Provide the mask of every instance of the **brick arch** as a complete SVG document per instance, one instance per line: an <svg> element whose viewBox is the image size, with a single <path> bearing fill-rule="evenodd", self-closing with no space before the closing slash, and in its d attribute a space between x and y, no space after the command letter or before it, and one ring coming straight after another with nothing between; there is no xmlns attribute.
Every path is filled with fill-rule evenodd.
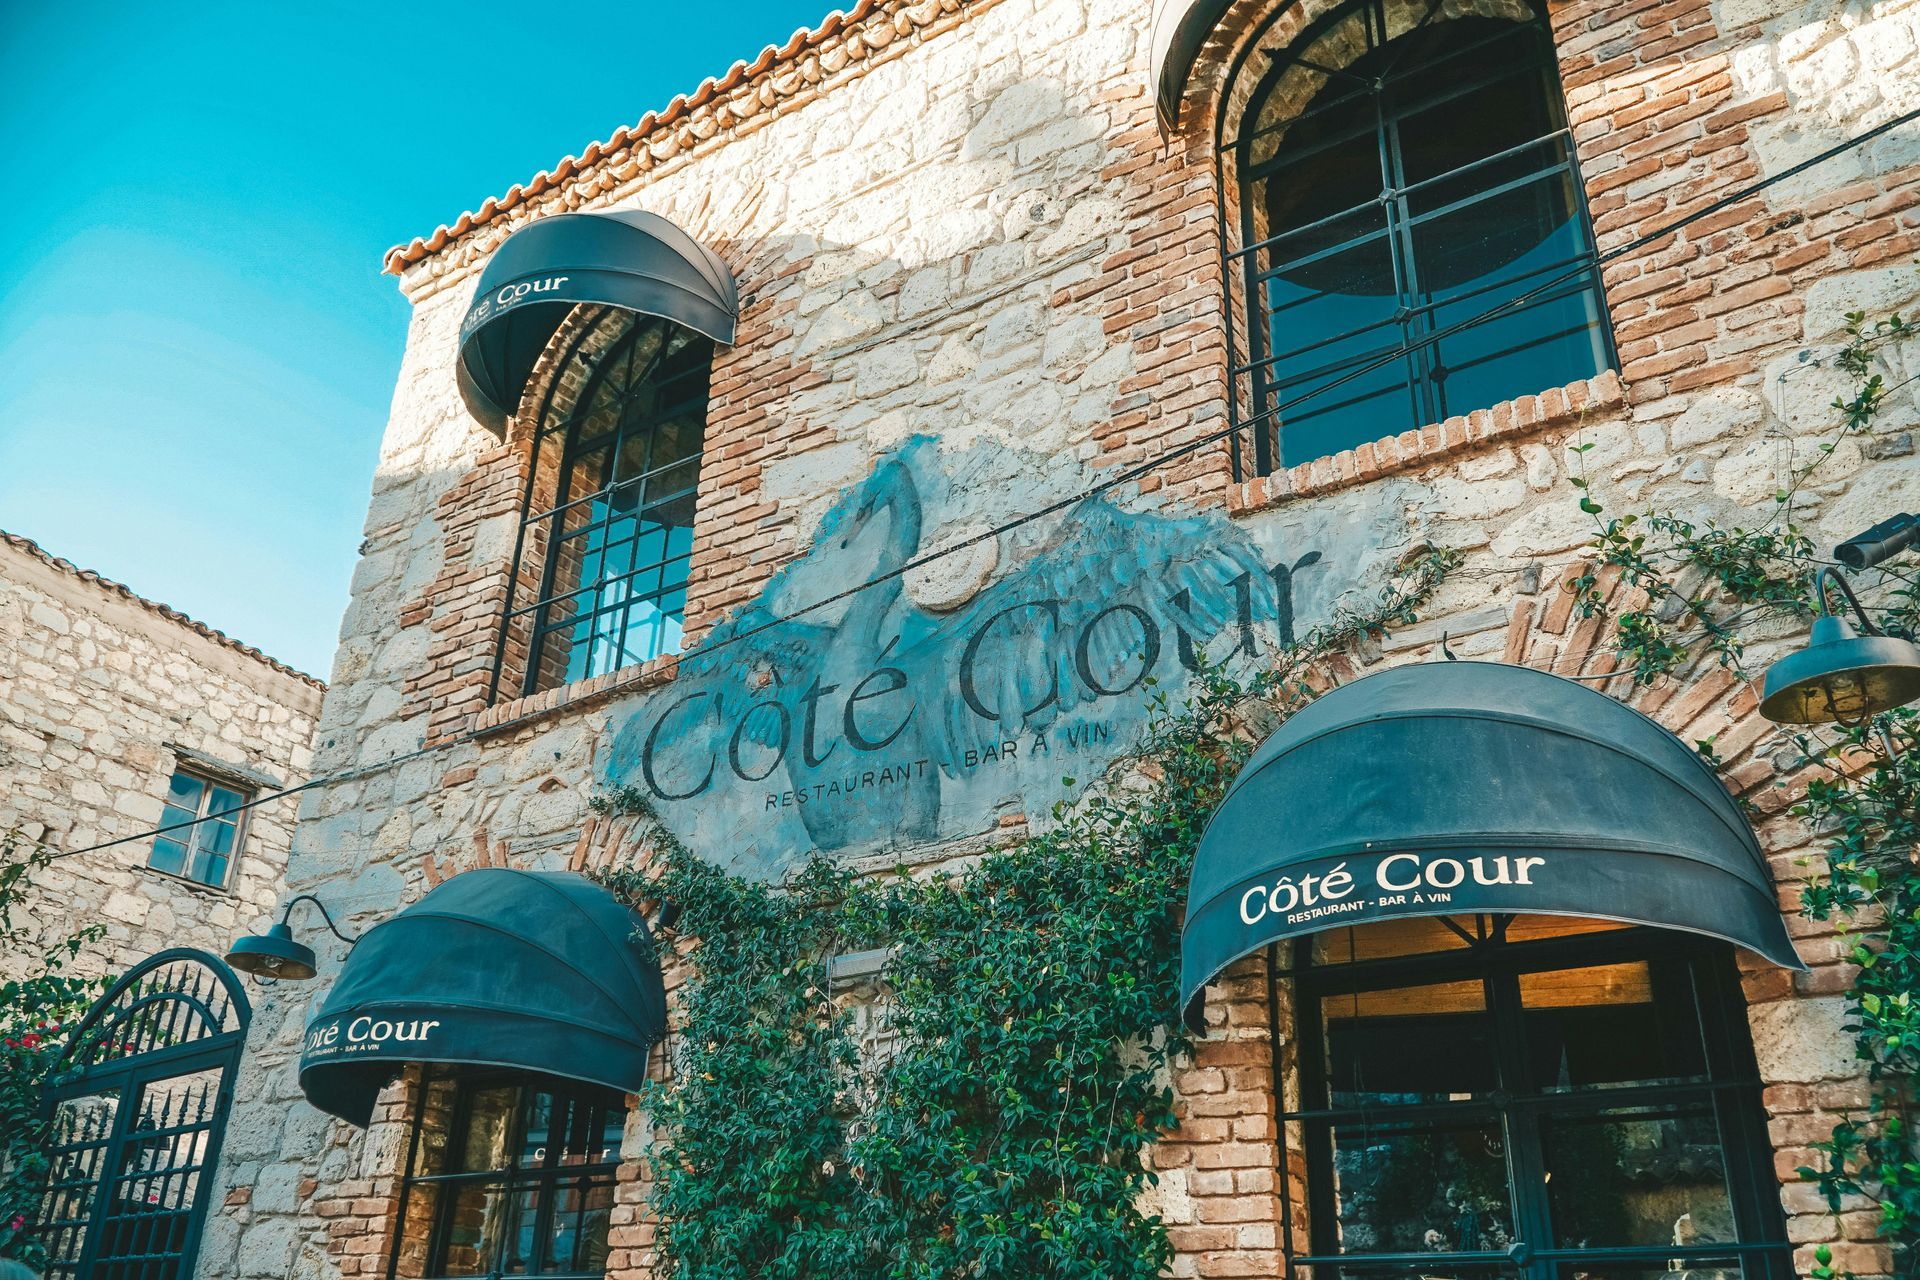
<svg viewBox="0 0 1920 1280"><path fill-rule="evenodd" d="M1277 55L1296 43L1314 23L1350 0L1239 0L1228 9L1196 56L1184 91L1176 138L1234 138L1253 93L1264 78L1264 67L1253 64L1259 55ZM1442 0L1436 22L1472 15L1514 16L1525 0ZM1428 0L1388 0L1388 21L1395 35L1415 25L1428 9Z"/></svg>
<svg viewBox="0 0 1920 1280"><path fill-rule="evenodd" d="M1681 672L1641 686L1622 668L1610 642L1619 615L1646 604L1646 595L1609 566L1597 568L1598 610L1583 617L1571 584L1595 566L1577 559L1554 570L1522 575L1512 589L1485 607L1434 615L1398 637L1419 639L1385 655L1369 645L1322 659L1309 678L1321 690L1407 663L1444 660L1443 646L1486 661L1503 661L1573 678L1643 712L1689 743L1712 737L1725 784L1746 806L1773 873L1789 932L1813 972L1797 976L1735 949L1754 1044L1762 1058L1769 1133L1797 1241L1835 1238L1822 1204L1801 1186L1795 1169L1818 1159L1809 1144L1827 1137L1840 1113L1865 1106L1864 1085L1856 1079L1806 1080L1789 1060L1804 1032L1793 1018L1799 997L1833 995L1850 981L1845 938L1796 914L1809 834L1784 811L1803 795L1815 770L1775 766L1782 735L1759 715L1756 682L1726 670L1709 654ZM1173 1076L1178 1122L1148 1153L1162 1183L1154 1194L1177 1251L1197 1261L1201 1275L1286 1276L1282 1179L1296 1235L1305 1229L1307 1163L1299 1132L1280 1133L1274 1087L1297 1088L1288 988L1270 986L1263 952L1237 962L1213 982L1206 1000L1212 1029ZM1269 999L1280 999L1281 1040L1268 1036Z"/></svg>
<svg viewBox="0 0 1920 1280"><path fill-rule="evenodd" d="M1223 268L1220 273L1228 351L1236 364L1252 350L1246 277L1234 255L1244 248L1242 190L1237 138L1256 96L1269 81L1269 60L1300 44L1320 22L1353 0L1242 0L1231 7L1203 46L1188 81L1178 128L1166 144L1184 165L1203 175L1191 188L1212 187ZM1429 17L1437 23L1471 15L1513 18L1532 15L1524 0L1441 0L1436 12L1430 0L1385 0L1390 37L1410 30ZM1227 375L1236 412L1244 416L1253 407L1254 385L1249 373ZM1290 114L1304 108L1318 83L1304 86L1298 101L1282 111ZM1334 59L1344 66L1364 51L1356 44ZM1341 31L1348 24L1336 23L1331 29L1315 33L1312 39ZM1274 93L1284 98L1285 82L1275 85ZM1254 241L1264 236L1264 228L1255 225ZM1238 439L1230 447L1236 451L1248 446Z"/></svg>
<svg viewBox="0 0 1920 1280"><path fill-rule="evenodd" d="M634 319L634 314L606 305L584 303L575 306L547 342L531 370L514 413L508 421L506 442L527 449L542 417L550 410L566 417L585 384L598 355L627 331Z"/></svg>
<svg viewBox="0 0 1920 1280"><path fill-rule="evenodd" d="M596 349L625 332L626 325L601 323L610 315L626 315L608 307L582 304L571 311L537 359L502 441L474 456L470 469L435 501L434 519L441 531L442 562L439 572L399 608L399 622L402 628L428 627L425 658L405 679L401 716L425 716L424 745L432 745L467 731L486 708L497 654L506 690L525 659L525 640L503 635L503 620L509 597L524 601L537 586L544 555L522 555L516 565L512 538L502 551L496 532L500 523L523 517L532 467L532 442L537 421L549 398L565 403L581 389L592 364L573 358L584 348ZM532 564L532 583L515 578Z"/></svg>
<svg viewBox="0 0 1920 1280"><path fill-rule="evenodd" d="M1805 792L1805 778L1783 780L1771 757L1783 744L1783 733L1758 713L1758 682L1724 667L1713 654L1701 655L1681 671L1646 684L1635 683L1630 670L1622 670L1610 640L1620 615L1644 607L1647 593L1624 582L1616 566L1600 567L1594 585L1602 604L1590 614L1582 617L1572 583L1594 569L1591 561L1575 561L1543 579L1548 585L1531 593L1516 591L1510 610L1500 659L1575 679L1646 714L1692 746L1710 739L1722 781L1752 808L1764 848L1768 842L1768 817L1779 813Z"/></svg>

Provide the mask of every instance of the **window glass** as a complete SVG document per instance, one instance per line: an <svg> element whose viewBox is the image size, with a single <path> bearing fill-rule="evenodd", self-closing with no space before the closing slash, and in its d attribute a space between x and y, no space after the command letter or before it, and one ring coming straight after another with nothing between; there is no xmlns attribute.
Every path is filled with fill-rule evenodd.
<svg viewBox="0 0 1920 1280"><path fill-rule="evenodd" d="M1542 1126L1545 1172L1556 1246L1584 1248L1729 1243L1737 1238L1719 1134L1711 1110L1700 1106L1626 1109L1589 1116L1552 1118Z"/></svg>
<svg viewBox="0 0 1920 1280"><path fill-rule="evenodd" d="M1704 1052L1689 971L1683 964L1638 962L1521 974L1519 987L1533 1080L1538 1088L1549 1091L1701 1079L1705 1073Z"/></svg>
<svg viewBox="0 0 1920 1280"><path fill-rule="evenodd" d="M1475 917L1409 917L1326 931L1312 936L1314 962L1320 964L1333 964L1467 949L1477 927Z"/></svg>
<svg viewBox="0 0 1920 1280"><path fill-rule="evenodd" d="M1412 30L1382 42L1383 23L1363 3L1340 10L1281 58L1249 113L1239 152L1245 186L1240 203L1251 316L1252 411L1278 418L1278 456L1267 456L1274 433L1255 430L1256 470L1291 465L1599 373L1613 358L1551 39L1543 17L1449 15L1434 5Z"/></svg>
<svg viewBox="0 0 1920 1280"><path fill-rule="evenodd" d="M1327 996L1321 1002L1327 1037L1329 1090L1334 1107L1460 1100L1491 1093L1498 1083L1483 984L1477 980L1405 987ZM1419 1053L1408 1053L1410 1043L1422 1046Z"/></svg>
<svg viewBox="0 0 1920 1280"><path fill-rule="evenodd" d="M645 662L681 648L712 349L712 342L662 320L640 319L584 361L592 369L575 405L547 412L536 439L523 536L502 654L527 657L520 692L535 692Z"/></svg>
<svg viewBox="0 0 1920 1280"><path fill-rule="evenodd" d="M1338 1251L1378 1253L1443 1253L1504 1249L1514 1240L1504 1140L1496 1123L1448 1126L1351 1122L1331 1124Z"/></svg>
<svg viewBox="0 0 1920 1280"><path fill-rule="evenodd" d="M1520 914L1505 918L1502 936L1509 942L1535 941L1567 937L1574 935L1616 931L1634 927L1620 922L1586 917Z"/></svg>
<svg viewBox="0 0 1920 1280"><path fill-rule="evenodd" d="M1583 1259L1576 1263L1562 1264L1558 1269L1559 1280L1742 1280L1744 1272L1738 1255L1709 1255L1684 1258L1684 1266L1649 1265L1644 1259L1619 1260ZM1762 1258L1754 1270L1755 1277L1770 1277L1782 1274L1776 1269L1770 1269Z"/></svg>
<svg viewBox="0 0 1920 1280"><path fill-rule="evenodd" d="M436 1078L427 1083L417 1124L414 1167L404 1193L395 1276L424 1280L491 1275L596 1277L604 1273L625 1109L622 1097L610 1091L531 1078L493 1076ZM447 1160L433 1158L435 1150L449 1153Z"/></svg>
<svg viewBox="0 0 1920 1280"><path fill-rule="evenodd" d="M1546 1280L1562 1271L1560 1250L1579 1253L1565 1280L1654 1272L1715 1280L1740 1274L1784 1280L1791 1264L1742 1008L1712 1004L1706 993L1737 991L1730 948L1685 936L1579 918L1481 915L1390 922L1337 930L1298 950L1292 974L1299 1089L1279 1117L1306 1174L1304 1220L1296 1219L1297 1259L1340 1257L1339 1274L1447 1277L1483 1274ZM1725 1251L1735 1244L1746 1250L1737 1266ZM1464 1271L1438 1255L1464 1255Z"/></svg>
<svg viewBox="0 0 1920 1280"><path fill-rule="evenodd" d="M215 887L223 887L239 850L247 793L180 769L170 779L159 825L163 830L156 838L148 856L150 868Z"/></svg>
<svg viewBox="0 0 1920 1280"><path fill-rule="evenodd" d="M515 1114L518 1109L520 1088L510 1085L496 1085L488 1087L477 1087L467 1091L464 1130L459 1136L457 1172L486 1172L504 1169L508 1164L507 1155Z"/></svg>

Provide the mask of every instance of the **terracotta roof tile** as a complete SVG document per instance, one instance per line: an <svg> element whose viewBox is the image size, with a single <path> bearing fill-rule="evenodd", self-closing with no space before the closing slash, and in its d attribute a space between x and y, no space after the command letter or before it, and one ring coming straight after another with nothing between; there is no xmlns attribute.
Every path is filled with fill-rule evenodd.
<svg viewBox="0 0 1920 1280"><path fill-rule="evenodd" d="M831 11L817 27L799 29L782 45L768 45L752 62L738 61L721 77L709 77L691 94L676 95L662 110L645 114L636 124L619 128L605 141L596 142L525 183L513 185L504 195L487 199L479 207L436 229L432 234L389 249L384 257L385 272L396 275L481 225L563 185L611 157L627 151L753 79L800 60L811 51L862 24L878 10L905 9L907 20L917 27L961 6L954 0L925 0L905 5L902 0L861 0L849 11Z"/></svg>
<svg viewBox="0 0 1920 1280"><path fill-rule="evenodd" d="M139 595L126 586L50 553L34 541L23 536L0 530L0 542L16 548L57 570L99 587L167 620L180 625L221 645L258 661L278 672L321 690L326 687L323 681L280 662L254 647L237 640L169 606Z"/></svg>

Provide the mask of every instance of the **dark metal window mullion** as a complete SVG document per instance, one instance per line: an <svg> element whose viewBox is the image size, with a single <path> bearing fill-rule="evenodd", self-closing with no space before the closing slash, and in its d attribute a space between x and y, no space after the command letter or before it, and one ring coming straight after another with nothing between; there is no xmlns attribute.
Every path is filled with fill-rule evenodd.
<svg viewBox="0 0 1920 1280"><path fill-rule="evenodd" d="M1609 1087L1587 1091L1548 1091L1507 1096L1500 1106L1529 1107L1576 1119L1623 1108L1681 1105L1705 1105L1713 1095L1753 1090L1759 1086L1756 1079L1730 1080L1684 1080L1678 1082ZM1494 1103L1485 1096L1473 1096L1465 1099L1391 1104L1394 1117L1444 1125L1458 1123L1462 1118L1485 1117ZM1380 1103L1281 1112L1286 1120L1363 1120L1380 1113Z"/></svg>
<svg viewBox="0 0 1920 1280"><path fill-rule="evenodd" d="M625 364L628 391L634 383L631 376L633 351L647 327L635 324L619 340L619 348L601 360L571 410L565 433L556 496L558 509L569 509L606 493L606 483L576 500L571 497L574 467L582 455L606 446L608 450L608 469L615 467L624 434L624 415L616 420L610 445L602 445L600 436L583 442L578 426L585 417L590 416L602 387L614 377L615 366ZM554 600L553 583L569 538L561 536L563 524L558 518L549 532L538 602L539 609L530 639L527 667L522 693L532 693L537 685L546 636L561 628L548 625L547 610ZM590 540L594 526L606 529L607 512L589 520L577 536ZM570 619L563 626L578 620Z"/></svg>
<svg viewBox="0 0 1920 1280"><path fill-rule="evenodd" d="M633 355L649 326L636 326L626 340L624 384L617 399L621 406L608 447L608 477L617 474L620 457L635 427L645 431L646 451L641 472L642 485L636 499L635 518L644 506L645 485L658 432L657 412L649 412L631 425L625 407L635 388L648 382L667 357L671 334L660 321L650 327L661 334L659 343L640 371L633 370ZM591 496L607 498L606 507L596 522L602 533L600 574L593 584L583 584L581 590L603 587L614 580L608 573L607 557L610 533L615 517L611 494L620 486L610 477ZM631 600L620 606L617 632L612 634L614 670L623 663ZM555 540L550 548L547 574L542 590L543 600L550 598L552 576L565 549L561 540ZM598 643L598 622L590 622L585 651L586 673L592 675ZM614 609L591 610L586 617L597 620ZM543 637L560 628L536 626L536 634ZM529 662L529 679L537 678L539 662ZM571 484L571 458L562 483ZM575 636L575 646L569 646L569 662L580 640ZM571 451L576 436L570 429L568 438ZM590 410L592 401L583 399ZM590 527L582 536L590 537Z"/></svg>
<svg viewBox="0 0 1920 1280"><path fill-rule="evenodd" d="M562 1144L558 1134L562 1095L551 1092L552 1106L548 1120L548 1135L543 1162L532 1169L522 1169L516 1161L509 1176L509 1197L516 1193L516 1179L523 1177L534 1193L534 1223L531 1241L532 1257L521 1260L526 1274L539 1275L548 1274L546 1250L550 1237L553 1203L557 1179L554 1170ZM566 1102L569 1123L574 1099L568 1098Z"/></svg>
<svg viewBox="0 0 1920 1280"><path fill-rule="evenodd" d="M652 486L653 460L660 438L661 420L665 415L656 408L643 415L637 425L644 431L644 449L641 468L642 481L634 493L634 529L629 566L639 553L639 544L649 507L648 493ZM627 583L626 597L618 607L618 628L608 670L615 670L626 664L628 634L637 610L633 585L643 572L656 572L656 587L665 582L664 560L652 565L633 569L617 580ZM658 355L647 371L651 374L665 354L668 345L664 334ZM627 419L624 413L621 419L622 449L626 442ZM666 552L666 531L662 525L662 555ZM593 675L591 652L588 660L587 675ZM608 575L606 585L610 586L617 579ZM661 593L657 591L645 599L657 599ZM603 558L603 574L606 568Z"/></svg>
<svg viewBox="0 0 1920 1280"><path fill-rule="evenodd" d="M1340 1252L1333 1163L1334 1121L1322 1123L1303 1122L1301 1127L1306 1167L1306 1200L1309 1246L1314 1254L1329 1255ZM1328 1050L1321 998L1306 981L1295 983L1295 1033L1299 1046L1297 1057L1301 1107L1330 1108L1331 1096L1327 1079ZM1304 975L1311 963L1311 937L1296 942L1298 966Z"/></svg>
<svg viewBox="0 0 1920 1280"><path fill-rule="evenodd" d="M532 522L524 516L531 509L535 485L538 479L540 450L552 430L547 421L554 397L563 380L556 376L550 382L543 397L540 410L533 426L533 440L529 455L529 467L521 505L522 517L518 527L508 580L503 618L497 642L487 696L489 705L496 701L509 641L520 569L525 551L528 528ZM581 348L606 319L607 312L603 312L575 334L558 366L564 368L579 356ZM529 671L533 666L533 649L530 642L527 660Z"/></svg>
<svg viewBox="0 0 1920 1280"><path fill-rule="evenodd" d="M1265 289L1261 281L1258 253L1248 253L1242 260L1246 298L1240 311L1249 318L1247 341L1249 361L1252 366L1251 387L1252 449L1253 474L1263 476L1274 470L1277 461L1271 444L1278 431L1278 424L1264 418L1269 413L1270 381L1265 365L1273 344ZM1256 207L1266 200L1264 188L1257 182L1242 182L1242 239L1251 243L1256 240ZM1250 150L1243 144L1243 161Z"/></svg>
<svg viewBox="0 0 1920 1280"><path fill-rule="evenodd" d="M1485 980L1487 1006L1492 1021L1496 1065L1503 1097L1500 1108L1507 1146L1510 1206L1516 1241L1534 1252L1549 1246L1553 1238L1546 1193L1546 1173L1539 1110L1533 1106L1514 1106L1511 1097L1537 1093L1527 1055L1527 1041L1517 970L1511 965L1511 957L1502 955ZM1521 1263L1522 1273L1536 1280L1552 1280L1553 1266L1530 1257Z"/></svg>
<svg viewBox="0 0 1920 1280"><path fill-rule="evenodd" d="M434 1079L431 1068L423 1067L418 1071L416 1095L413 1100L407 1133L407 1156L400 1185L400 1193L388 1253L387 1275L390 1280L397 1275L400 1251L405 1235L406 1222L414 1191L421 1130L427 1101Z"/></svg>
<svg viewBox="0 0 1920 1280"><path fill-rule="evenodd" d="M1406 167L1400 139L1398 105L1389 101L1389 89L1384 84L1375 96L1386 193L1385 205L1399 307L1402 316L1402 345L1408 348L1409 404L1413 419L1410 430L1444 419L1444 395L1434 371L1437 361L1437 347L1429 342L1416 345L1416 338L1433 332L1429 315L1417 309L1422 300L1411 210L1407 195Z"/></svg>
<svg viewBox="0 0 1920 1280"><path fill-rule="evenodd" d="M1778 1251L1761 1255L1761 1276L1748 1275L1745 1280L1787 1280L1793 1274L1777 1182L1764 1174L1771 1172L1772 1148L1757 1087L1744 1093L1717 1093L1711 1101L1717 1135L1727 1156L1723 1162L1737 1240L1778 1244ZM1745 1001L1730 957L1721 956L1716 963L1698 959L1689 966L1702 1029L1710 1079L1722 1073L1758 1077L1758 1066L1749 1040L1736 1032L1728 1010L1743 1008Z"/></svg>
<svg viewBox="0 0 1920 1280"><path fill-rule="evenodd" d="M1486 46L1513 37L1513 30L1504 30L1446 51L1438 58L1406 68L1394 65L1387 69L1387 73L1404 75L1416 71L1426 71L1450 61L1462 58L1480 51ZM1244 135L1243 141L1250 143L1277 131L1287 130L1300 121L1307 120L1343 105L1359 94L1354 93L1319 107L1312 107L1299 113ZM1441 99L1428 99L1417 105L1428 105ZM1427 25L1424 19L1420 26Z"/></svg>
<svg viewBox="0 0 1920 1280"><path fill-rule="evenodd" d="M453 1215L446 1210L445 1192L441 1191L435 1198L434 1217L429 1236L425 1270L433 1274L444 1274L446 1270L446 1252ZM467 1133L471 1117L471 1090L462 1083L454 1086L454 1103L447 1131L449 1149L447 1158L452 1159L452 1143ZM422 1097L416 1105L416 1112L424 1109L427 1093L423 1088Z"/></svg>
<svg viewBox="0 0 1920 1280"><path fill-rule="evenodd" d="M609 484L603 488L526 516L525 523L532 524L565 512L594 498L628 489L652 479L659 474L703 457L703 450L699 453L686 455L636 475L624 478ZM670 416L700 402L694 401L675 405L671 410L664 411L662 416ZM603 436L587 448L598 448L598 441L608 439Z"/></svg>
<svg viewBox="0 0 1920 1280"><path fill-rule="evenodd" d="M1589 276L1594 312L1594 324L1600 343L1600 366L1605 369L1619 369L1619 361L1602 272L1598 263L1598 248L1583 175L1580 169L1577 140L1572 135L1570 118L1566 108L1564 85L1559 72L1557 49L1550 30L1542 26L1541 35L1547 46L1543 76L1550 103L1558 107L1560 116L1568 128L1568 175L1572 193L1573 215L1588 255L1595 260Z"/></svg>
<svg viewBox="0 0 1920 1280"><path fill-rule="evenodd" d="M1556 272L1561 272L1590 260L1590 254L1583 252L1545 266L1498 279L1451 296L1440 302L1427 302L1413 309L1415 313L1435 311L1443 307L1449 307ZM1263 364L1269 367L1283 360L1295 359L1326 347L1348 341L1374 330L1386 327L1391 321L1375 320L1312 342L1303 347L1290 349L1268 358ZM1562 284L1559 290L1534 300L1514 313L1551 301L1559 301L1586 291L1590 286L1587 282L1571 280ZM1316 373L1333 374L1346 364L1370 357L1354 356L1320 368ZM1303 301L1287 304L1288 308L1317 300L1325 293ZM1234 373L1246 372L1255 366L1241 365L1233 368ZM1465 362L1459 368L1470 367L1472 362Z"/></svg>
<svg viewBox="0 0 1920 1280"><path fill-rule="evenodd" d="M564 525L557 517L548 532L540 584L536 595L535 619L530 636L521 693L530 695L537 686L544 647L542 640L549 606L553 598L553 582L565 541L560 535ZM616 360L627 354L624 350L600 362L568 414L569 422L564 430L555 496L558 509L569 508L573 468L580 445L580 434L575 428L580 415L591 412L594 399ZM619 341L629 349L637 334L637 328L631 328ZM528 522L523 519L523 531ZM537 480L537 452L535 474Z"/></svg>

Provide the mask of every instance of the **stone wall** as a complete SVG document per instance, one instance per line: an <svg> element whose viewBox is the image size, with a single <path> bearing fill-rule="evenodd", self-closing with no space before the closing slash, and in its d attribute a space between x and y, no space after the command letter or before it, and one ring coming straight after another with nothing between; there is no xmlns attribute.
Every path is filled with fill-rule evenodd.
<svg viewBox="0 0 1920 1280"><path fill-rule="evenodd" d="M1146 87L1147 5L1118 0L872 3L730 76L393 260L415 310L321 729L317 769L372 765L431 742L436 751L305 795L289 876L362 928L469 865L563 867L637 855L586 810L622 700L676 678L672 660L523 699L487 700L526 474L521 423L499 442L466 417L452 377L455 332L483 256L526 219L566 209L635 205L671 218L722 255L741 282L740 340L717 357L688 616L690 640L754 599L776 569L810 547L824 511L890 447L924 434L955 458L984 441L1031 460L1019 471L957 474L981 514L927 534L931 546L1055 501L1172 448L1191 451L1114 495L1133 509L1230 511L1250 532L1310 535L1358 506L1386 511L1400 545L1429 541L1468 552L1430 618L1385 642L1374 664L1431 659L1444 633L1454 652L1605 676L1598 622L1574 624L1558 584L1593 530L1567 482L1573 444L1603 501L1748 524L1762 516L1783 474L1830 435L1836 376L1827 366L1845 310L1906 306L1919 299L1912 130L1618 258L1605 277L1624 367L1266 477L1235 479L1222 446L1227 365L1210 113L1224 54L1263 25L1268 6L1236 4L1194 82L1178 137L1159 137ZM1572 125L1602 249L1620 247L1799 157L1799 135L1857 118L1828 64L1847 59L1861 111L1883 111L1909 90L1891 51L1920 32L1920 4L1785 7L1734 0L1552 4ZM397 1147L391 1122L362 1135L302 1104L294 1071L306 992L262 991L220 1180L230 1207L209 1228L200 1274L211 1277L379 1275ZM1180 1276L1280 1275L1270 1054L1258 967L1220 986L1209 1016L1223 1029L1179 1080L1189 1120L1160 1154ZM1835 1225L1792 1178L1806 1144L1859 1089L1850 1067L1822 1053L1846 977L1832 933L1793 922L1813 973L1746 975L1795 1242L1838 1238L1836 1265L1885 1270L1856 1213ZM1796 507L1803 524L1829 542L1900 508L1912 483L1913 390L1901 387L1871 441L1844 440ZM1784 796L1749 696L1703 671L1658 693L1678 732L1718 732L1737 789ZM636 1172L623 1192L615 1263L643 1268L651 1240ZM1775 816L1762 829L1790 912L1808 833ZM992 578L1020 546L1003 539L994 557L956 577ZM322 974L338 971L342 948L322 939ZM1907 376L1908 352L1893 352L1889 383Z"/></svg>
<svg viewBox="0 0 1920 1280"><path fill-rule="evenodd" d="M322 685L177 613L49 555L22 537L0 539L0 825L64 851L80 849L158 826L170 779L178 766L261 793L306 780ZM221 954L236 934L264 924L281 899L295 807L290 798L249 810L240 854L224 888L212 888L147 867L151 838L61 859L39 877L30 915L33 938L49 943L88 923L104 924L105 939L84 951L75 969L88 974L115 973L168 946L192 946ZM0 954L0 973L16 975L35 953Z"/></svg>

